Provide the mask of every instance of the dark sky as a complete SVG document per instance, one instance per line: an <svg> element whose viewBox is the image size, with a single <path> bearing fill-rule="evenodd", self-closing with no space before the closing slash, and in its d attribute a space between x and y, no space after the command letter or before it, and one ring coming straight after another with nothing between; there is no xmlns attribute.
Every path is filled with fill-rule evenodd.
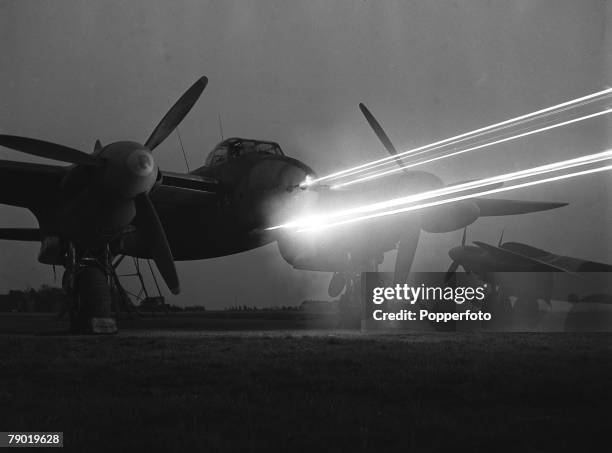
<svg viewBox="0 0 612 453"><path fill-rule="evenodd" d="M356 107L360 100L368 104L401 149L407 149L597 91L610 84L610 3L602 0L381 1L158 1L0 1L0 128L1 132L37 137L88 151L98 137L103 143L125 139L143 141L176 98L201 74L209 76L209 87L180 129L192 169L200 164L219 138L217 115L221 113L226 136L235 135L280 141L286 153L304 161L321 174L385 156ZM504 219L481 219L469 229L469 238L494 242L504 226L506 239L523 241L551 251L612 263L610 174L601 174L561 183L508 193L503 197L536 200L570 201L571 206L557 211ZM172 301L183 304L202 303L214 309L236 302L276 305L325 296L329 275L291 270L273 245L247 253L213 260L177 264L184 293ZM428 167L449 182L491 175L610 148L607 119L598 119ZM0 243L0 291L52 282L52 269L37 263L38 244ZM461 232L440 235L423 234L417 255L416 270L444 270L448 265L447 250L460 241ZM174 135L155 151L162 170L186 170ZM35 218L27 211L0 206L2 226L35 226ZM0 158L41 161L2 148ZM390 269L395 257L390 252L383 267Z"/></svg>

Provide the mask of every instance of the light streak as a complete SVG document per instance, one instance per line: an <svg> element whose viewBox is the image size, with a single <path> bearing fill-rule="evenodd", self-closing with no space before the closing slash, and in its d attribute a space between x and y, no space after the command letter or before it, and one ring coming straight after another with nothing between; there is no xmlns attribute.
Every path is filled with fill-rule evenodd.
<svg viewBox="0 0 612 453"><path fill-rule="evenodd" d="M537 180L500 188L493 189L456 197L444 199L432 202L419 204L413 206L361 216L313 227L298 229L297 232L317 231L364 220L387 216L433 207L477 197L489 195L542 184L600 172L612 170L612 165L600 167Z"/></svg>
<svg viewBox="0 0 612 453"><path fill-rule="evenodd" d="M414 158L424 154L429 154L436 150L446 148L451 145L458 144L462 142L472 142L473 139L484 136L484 138L474 142L470 145L473 146L506 137L509 134L514 134L541 126L553 123L555 121L559 121L562 119L549 119L545 121L541 121L548 117L560 114L568 110L587 105L596 101L607 100L611 95L607 95L599 99L586 101L550 112L528 120L518 121L515 123L500 127L494 130L477 134L464 139L455 141L442 145L416 152L410 154L408 163L415 162ZM366 168L344 175L339 176L334 179L341 179L363 173L368 172L365 176L377 174L379 172L373 170L380 167L395 168L397 164L403 168L406 164L403 160L409 157L404 157L390 161L374 164ZM498 133L507 129L513 129L502 133ZM311 179L311 181L303 187L313 184ZM521 124L526 124L524 127L518 128ZM452 146L455 151L459 146Z"/></svg>
<svg viewBox="0 0 612 453"><path fill-rule="evenodd" d="M599 97L612 94L612 87L604 90L585 96L568 101L543 109L513 118L481 128L422 146L393 155L333 173L312 180L309 184L310 185L341 176L347 176L351 173L367 168L379 163L392 161L415 152L456 142L471 138L477 134L495 130L505 126L540 116L541 115L576 104L582 103L589 100L593 100Z"/></svg>
<svg viewBox="0 0 612 453"><path fill-rule="evenodd" d="M510 132L514 134L532 129L537 125L544 126L552 123L559 119L550 119L546 121L539 121L536 123L502 134L496 134L482 139L471 144L473 146L490 143L488 141L496 140L507 137ZM397 168L398 163L394 161L372 166L372 167L353 173L355 174L367 172L367 173L361 177L371 177L372 179L376 179L384 169L376 171L371 171L372 169L380 166L384 166L388 168ZM420 162L414 158L423 154L429 154L433 150L424 150L426 151L417 152L410 156L410 160L401 163L402 170L411 163L421 164ZM336 183L334 186L327 186L334 189L341 187L341 183ZM562 111L560 110L547 115L557 114ZM300 187L304 188L311 183L303 184ZM542 119L545 117L543 116L536 119L538 120ZM451 150L458 150L458 147L455 147ZM514 129L515 124L507 127L511 127Z"/></svg>
<svg viewBox="0 0 612 453"><path fill-rule="evenodd" d="M479 189L499 183L505 183L521 179L530 178L544 174L596 163L612 158L612 148L601 152L539 166L469 182L463 183L384 201L334 212L330 214L306 217L274 227L268 229L272 230L282 228L303 228L318 224L330 223L332 219L391 208L397 206L426 200L443 196L451 195L469 190ZM470 194L470 198L478 195Z"/></svg>
<svg viewBox="0 0 612 453"><path fill-rule="evenodd" d="M463 154L468 152L503 143L520 138L543 132L575 123L607 114L612 112L612 107L608 109L551 125L500 139L450 153L445 154L411 164L398 167L365 176L331 186L332 189L337 189L343 187L374 179L404 170L405 169L437 161L443 159Z"/></svg>

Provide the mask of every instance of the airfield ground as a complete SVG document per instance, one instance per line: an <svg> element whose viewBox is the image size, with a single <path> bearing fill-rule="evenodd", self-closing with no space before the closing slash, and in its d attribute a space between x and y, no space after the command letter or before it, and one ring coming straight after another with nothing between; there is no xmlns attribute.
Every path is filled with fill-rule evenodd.
<svg viewBox="0 0 612 453"><path fill-rule="evenodd" d="M79 337L26 333L28 327L47 325L48 317L0 315L0 332L22 332L1 335L0 426L3 430L64 431L66 450L77 451L272 451L274 446L281 451L581 451L594 450L598 442L608 442L612 401L612 334L553 334L447 333L378 335L343 331L280 320L257 321L227 320L222 330L210 330L213 323L160 318L138 329L125 329L114 337Z"/></svg>

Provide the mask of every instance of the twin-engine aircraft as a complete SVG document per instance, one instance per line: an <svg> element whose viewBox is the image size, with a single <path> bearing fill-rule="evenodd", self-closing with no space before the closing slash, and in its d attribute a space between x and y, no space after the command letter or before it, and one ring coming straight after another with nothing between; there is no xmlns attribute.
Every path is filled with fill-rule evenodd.
<svg viewBox="0 0 612 453"><path fill-rule="evenodd" d="M568 256L559 255L518 242L503 242L503 232L496 246L475 240L472 245L466 244L466 229L464 229L461 245L453 248L448 253L452 261L446 275L446 283L457 282L457 277L470 281L475 280L488 285L492 292L486 300L487 309L496 320L492 323L504 328L513 328L517 323L529 327L535 327L543 314L539 307L538 300L550 309L553 300L574 303L612 304L612 283L608 275L612 270L612 265ZM460 267L466 275L456 274ZM514 304L510 304L510 297L516 298Z"/></svg>
<svg viewBox="0 0 612 453"><path fill-rule="evenodd" d="M467 272L472 272L482 276L494 272L564 272L570 274L601 272L599 273L612 272L612 265L567 256L559 255L525 244L516 242L508 242L502 243L503 235L496 246L479 241L474 241L472 245L466 245L466 231L464 230L461 246L455 247L448 252L452 262L447 272L447 280L461 267Z"/></svg>
<svg viewBox="0 0 612 453"><path fill-rule="evenodd" d="M474 199L391 219L366 222L348 229L340 228L321 236L266 229L299 214L322 208L326 209L379 200L397 194L415 193L442 187L440 179L429 173L408 171L381 184L356 191L334 191L322 186L306 187L302 182L317 175L306 164L286 156L276 142L237 138L225 139L213 149L202 167L186 174L163 171L157 167L153 152L177 127L199 98L209 81L203 76L187 90L166 114L145 142L123 141L103 145L97 140L91 153L40 140L10 135L0 135L0 145L20 152L71 164L62 166L0 160L0 203L29 209L38 221L39 229L1 229L1 239L41 242L39 262L65 267L63 285L73 301L70 311L72 331L78 333L114 333L117 329L111 311L111 294L122 289L115 271L116 258L124 255L153 260L171 292L178 293L180 288L174 261L204 259L239 253L277 240L282 257L297 268L334 271L344 269L359 270L399 244L398 278L405 279L410 268L421 230L439 233L461 229L483 216L520 214L556 208L565 204L484 199ZM380 138L383 132L369 119Z"/></svg>

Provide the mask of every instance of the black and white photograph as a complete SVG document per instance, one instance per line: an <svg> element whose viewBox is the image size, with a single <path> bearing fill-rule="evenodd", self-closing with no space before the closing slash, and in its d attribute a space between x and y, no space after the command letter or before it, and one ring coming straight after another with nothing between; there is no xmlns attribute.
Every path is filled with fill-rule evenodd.
<svg viewBox="0 0 612 453"><path fill-rule="evenodd" d="M0 0L0 448L54 448L78 452L388 452L489 451L517 453L606 451L610 446L609 423L612 394L612 7L610 0L77 0Z"/></svg>

